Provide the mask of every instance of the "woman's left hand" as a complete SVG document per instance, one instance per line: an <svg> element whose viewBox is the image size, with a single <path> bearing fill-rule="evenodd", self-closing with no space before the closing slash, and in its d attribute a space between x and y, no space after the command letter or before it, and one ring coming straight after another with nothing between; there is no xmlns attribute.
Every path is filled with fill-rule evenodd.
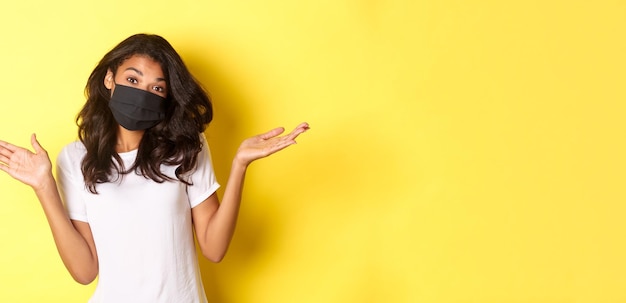
<svg viewBox="0 0 626 303"><path fill-rule="evenodd" d="M292 132L284 136L278 136L284 132L284 127L276 128L267 132L247 139L243 141L238 150L234 160L243 165L248 166L252 162L258 159L266 157L279 151L291 145L296 143L295 138L309 129L309 126L307 122L299 124Z"/></svg>

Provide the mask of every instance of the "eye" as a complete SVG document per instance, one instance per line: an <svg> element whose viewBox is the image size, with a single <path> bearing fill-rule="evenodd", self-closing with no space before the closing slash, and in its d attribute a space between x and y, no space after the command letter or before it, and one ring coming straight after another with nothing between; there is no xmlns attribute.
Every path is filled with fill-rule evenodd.
<svg viewBox="0 0 626 303"><path fill-rule="evenodd" d="M131 83L136 84L138 83L137 79L136 79L132 77L128 77L126 80Z"/></svg>
<svg viewBox="0 0 626 303"><path fill-rule="evenodd" d="M154 91L161 92L161 93L165 92L165 88L164 88L160 86L153 86L153 88L152 88Z"/></svg>

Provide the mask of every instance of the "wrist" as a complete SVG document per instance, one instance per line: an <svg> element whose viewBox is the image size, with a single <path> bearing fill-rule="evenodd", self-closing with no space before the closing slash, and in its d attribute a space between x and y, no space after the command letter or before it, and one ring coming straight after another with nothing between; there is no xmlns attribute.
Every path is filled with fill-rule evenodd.
<svg viewBox="0 0 626 303"><path fill-rule="evenodd" d="M245 161L245 160L238 157L235 157L233 160L231 170L234 171L246 171L250 163L250 162Z"/></svg>
<svg viewBox="0 0 626 303"><path fill-rule="evenodd" d="M31 186L37 195L43 194L52 189L56 188L56 183L52 174L48 174L38 183Z"/></svg>

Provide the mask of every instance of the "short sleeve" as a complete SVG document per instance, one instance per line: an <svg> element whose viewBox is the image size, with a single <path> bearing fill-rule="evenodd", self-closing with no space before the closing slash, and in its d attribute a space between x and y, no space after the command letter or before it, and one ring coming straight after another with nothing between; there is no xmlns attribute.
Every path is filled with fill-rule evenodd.
<svg viewBox="0 0 626 303"><path fill-rule="evenodd" d="M85 188L80 167L80 162L84 155L81 156L76 142L65 147L57 157L57 182L60 194L63 201L68 212L70 219L79 221L88 222L88 218L83 193Z"/></svg>
<svg viewBox="0 0 626 303"><path fill-rule="evenodd" d="M191 173L190 177L191 185L186 186L190 205L192 208L200 204L215 192L220 186L216 179L213 167L209 146L203 134L200 134L201 144L202 142L202 148L197 157L196 169Z"/></svg>

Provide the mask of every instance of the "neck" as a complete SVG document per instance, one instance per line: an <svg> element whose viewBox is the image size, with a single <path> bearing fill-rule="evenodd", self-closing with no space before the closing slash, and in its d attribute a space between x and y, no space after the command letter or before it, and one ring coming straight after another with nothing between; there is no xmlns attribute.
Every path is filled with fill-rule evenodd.
<svg viewBox="0 0 626 303"><path fill-rule="evenodd" d="M135 131L131 131L126 129L121 126L118 126L117 136L117 140L116 144L115 149L117 153L129 152L138 148L145 131L141 130Z"/></svg>

